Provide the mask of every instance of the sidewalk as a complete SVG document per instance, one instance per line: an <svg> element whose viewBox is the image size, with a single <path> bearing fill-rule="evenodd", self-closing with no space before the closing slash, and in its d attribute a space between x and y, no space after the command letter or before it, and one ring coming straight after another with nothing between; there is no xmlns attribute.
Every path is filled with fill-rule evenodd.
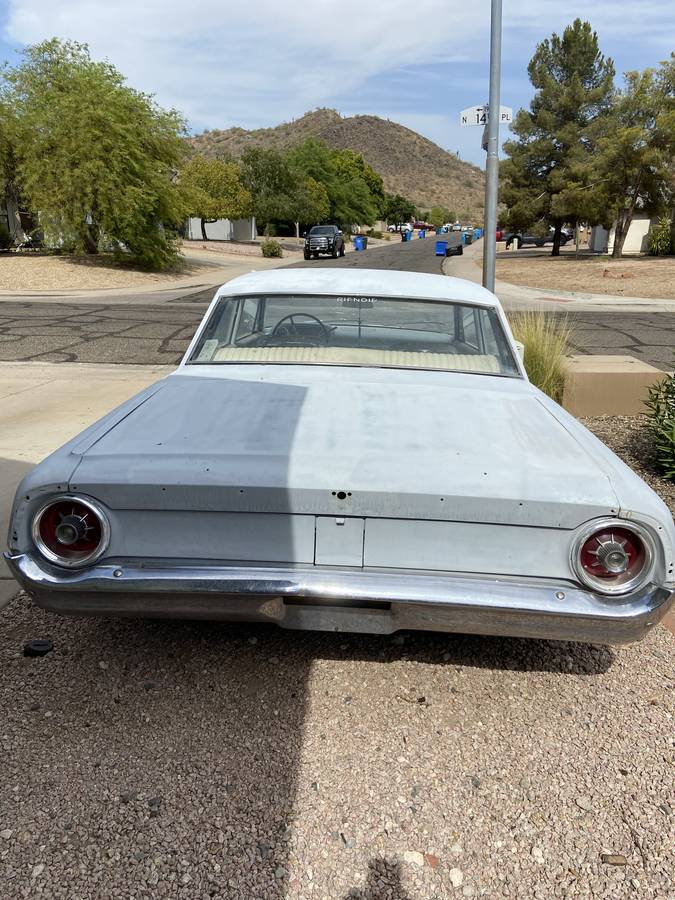
<svg viewBox="0 0 675 900"><path fill-rule="evenodd" d="M636 298L632 297L563 291L556 290L552 285L549 292L541 288L533 288L496 281L495 292L505 309L509 311L517 311L531 309L552 309L558 311L577 311L666 312L675 312L675 299ZM465 248L462 256L447 257L443 262L442 270L445 275L462 278L480 284L482 279L482 269L475 261L482 260L484 242L480 241Z"/></svg>
<svg viewBox="0 0 675 900"><path fill-rule="evenodd" d="M35 363L3 363L0 368L0 543L4 551L12 501L16 488L23 477L35 464L93 422L140 390L172 371L174 367ZM18 592L18 586L10 575L0 554L0 609Z"/></svg>

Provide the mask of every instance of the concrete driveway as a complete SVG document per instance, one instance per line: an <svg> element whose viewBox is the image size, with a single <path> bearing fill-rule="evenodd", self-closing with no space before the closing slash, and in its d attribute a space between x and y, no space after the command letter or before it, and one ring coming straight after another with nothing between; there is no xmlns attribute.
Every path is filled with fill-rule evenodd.
<svg viewBox="0 0 675 900"><path fill-rule="evenodd" d="M0 365L0 533L4 550L12 499L18 483L33 466L92 422L171 370L156 366L96 366L15 363ZM0 557L0 608L18 591L17 585L10 577L4 560Z"/></svg>

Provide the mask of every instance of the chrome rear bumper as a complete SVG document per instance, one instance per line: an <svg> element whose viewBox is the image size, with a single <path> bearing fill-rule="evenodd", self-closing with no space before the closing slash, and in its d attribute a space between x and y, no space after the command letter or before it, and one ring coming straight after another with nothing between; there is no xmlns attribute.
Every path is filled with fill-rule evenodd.
<svg viewBox="0 0 675 900"><path fill-rule="evenodd" d="M568 583L552 583L544 580L458 576L432 573L311 567L263 567L200 565L174 565L164 561L103 563L81 571L61 570L31 554L4 555L16 579L40 606L59 613L95 615L158 617L270 622L286 628L387 634L403 629L472 633L605 643L621 643L641 639L665 614L675 598L670 588L651 585L633 596L611 600Z"/></svg>

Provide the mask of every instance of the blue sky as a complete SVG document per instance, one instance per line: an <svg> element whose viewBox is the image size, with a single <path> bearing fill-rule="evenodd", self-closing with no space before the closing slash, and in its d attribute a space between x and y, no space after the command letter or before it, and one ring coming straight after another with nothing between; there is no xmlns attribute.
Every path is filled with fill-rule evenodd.
<svg viewBox="0 0 675 900"><path fill-rule="evenodd" d="M480 146L481 128L459 128L459 110L487 99L487 66L489 50L489 0L461 5L445 0L388 0L382 3L359 0L255 0L248 4L226 0L118 0L110 4L95 0L0 0L0 58L13 62L20 47L55 35L88 43L94 56L108 58L125 74L133 86L155 95L160 103L182 110L193 131L239 125L247 128L267 126L295 118L318 106L334 107L342 114L374 114L400 121L475 164L485 164ZM624 5L613 0L553 4L532 0L504 1L502 103L516 108L527 105L532 94L525 69L537 42L568 24L577 16L588 18L599 35L602 52L614 58L618 72L655 65L675 48L675 3L662 0L640 0Z"/></svg>

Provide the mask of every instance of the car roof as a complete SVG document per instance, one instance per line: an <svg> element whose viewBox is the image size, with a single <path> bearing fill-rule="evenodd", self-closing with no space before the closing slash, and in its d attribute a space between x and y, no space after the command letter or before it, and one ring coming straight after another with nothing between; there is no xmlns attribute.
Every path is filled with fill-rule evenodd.
<svg viewBox="0 0 675 900"><path fill-rule="evenodd" d="M359 269L301 267L297 268L280 268L257 272L253 271L245 275L234 278L218 289L217 296L231 296L253 294L275 294L306 293L310 294L371 296L424 299L498 307L499 302L496 296L481 286L466 280L448 276L398 271L394 272L370 269Z"/></svg>

